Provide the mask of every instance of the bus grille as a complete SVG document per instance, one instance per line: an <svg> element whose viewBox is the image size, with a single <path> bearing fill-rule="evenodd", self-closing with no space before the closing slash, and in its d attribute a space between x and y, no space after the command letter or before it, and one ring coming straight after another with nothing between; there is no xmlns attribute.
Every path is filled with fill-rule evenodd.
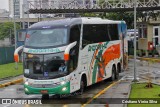
<svg viewBox="0 0 160 107"><path fill-rule="evenodd" d="M41 88L51 88L52 87L53 88L58 86L60 84L33 84L29 86L32 86L30 87Z"/></svg>

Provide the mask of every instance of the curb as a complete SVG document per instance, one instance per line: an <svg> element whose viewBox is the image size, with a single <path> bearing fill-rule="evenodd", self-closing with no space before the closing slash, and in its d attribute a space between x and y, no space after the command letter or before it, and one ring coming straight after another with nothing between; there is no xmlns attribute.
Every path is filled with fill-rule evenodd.
<svg viewBox="0 0 160 107"><path fill-rule="evenodd" d="M14 80L6 83L0 84L0 88L2 88L12 85L16 84L21 83L23 82L23 78L19 78L21 79Z"/></svg>
<svg viewBox="0 0 160 107"><path fill-rule="evenodd" d="M130 86L129 84L129 89L128 93L127 98L129 98L131 91L131 85L134 83L131 82ZM124 104L124 107L128 107L128 104Z"/></svg>
<svg viewBox="0 0 160 107"><path fill-rule="evenodd" d="M148 58L138 57L137 59L145 61L149 61L156 62L160 63L160 59L152 58ZM135 57L133 56L129 56L130 59L133 59Z"/></svg>

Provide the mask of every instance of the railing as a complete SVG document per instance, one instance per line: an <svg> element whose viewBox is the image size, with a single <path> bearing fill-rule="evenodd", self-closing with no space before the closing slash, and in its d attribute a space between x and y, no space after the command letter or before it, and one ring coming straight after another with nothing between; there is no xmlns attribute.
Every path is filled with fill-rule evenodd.
<svg viewBox="0 0 160 107"><path fill-rule="evenodd" d="M92 1L96 1L94 0L88 0L90 2L87 2L87 0L53 0L47 2L46 0L46 2L42 2L42 0L38 0L40 1L28 1L28 2L27 6L28 4L29 9L109 9L113 8L111 9L118 8L133 8L134 6L134 0L105 0L100 3L99 4L99 0L96 0L97 1L95 2ZM160 0L137 0L137 7L156 7L160 6Z"/></svg>

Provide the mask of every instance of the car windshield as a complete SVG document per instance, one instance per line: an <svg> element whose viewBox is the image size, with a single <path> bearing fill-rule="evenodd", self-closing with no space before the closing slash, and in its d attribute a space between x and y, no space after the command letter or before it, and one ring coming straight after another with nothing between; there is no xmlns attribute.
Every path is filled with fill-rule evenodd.
<svg viewBox="0 0 160 107"><path fill-rule="evenodd" d="M34 47L43 47L58 46L63 45L67 43L67 29L65 28L57 28L53 29L49 29L33 30L29 30L26 35L25 44L25 46Z"/></svg>

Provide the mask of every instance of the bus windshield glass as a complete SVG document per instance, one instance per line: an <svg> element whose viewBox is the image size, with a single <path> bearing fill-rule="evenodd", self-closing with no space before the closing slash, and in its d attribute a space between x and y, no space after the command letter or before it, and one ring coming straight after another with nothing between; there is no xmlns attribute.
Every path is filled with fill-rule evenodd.
<svg viewBox="0 0 160 107"><path fill-rule="evenodd" d="M42 78L48 79L52 79L64 76L68 73L67 70L68 72L67 67L67 65L64 60L63 57L63 52L59 53L53 54L37 55L27 54L28 53L24 54L24 68L25 68L24 72L24 76L28 78L37 79L44 79Z"/></svg>
<svg viewBox="0 0 160 107"><path fill-rule="evenodd" d="M67 29L65 28L57 28L53 29L47 29L33 30L29 30L27 33L25 42L25 46L34 47L45 47L58 46L63 45L67 43Z"/></svg>

